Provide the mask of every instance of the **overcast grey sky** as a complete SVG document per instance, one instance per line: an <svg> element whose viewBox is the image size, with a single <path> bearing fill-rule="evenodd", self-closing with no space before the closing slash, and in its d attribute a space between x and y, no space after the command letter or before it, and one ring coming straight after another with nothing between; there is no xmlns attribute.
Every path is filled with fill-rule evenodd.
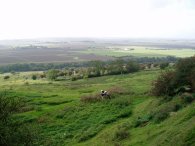
<svg viewBox="0 0 195 146"><path fill-rule="evenodd" d="M188 38L195 39L195 0L0 0L0 39L13 39L45 37L110 37L151 38Z"/></svg>

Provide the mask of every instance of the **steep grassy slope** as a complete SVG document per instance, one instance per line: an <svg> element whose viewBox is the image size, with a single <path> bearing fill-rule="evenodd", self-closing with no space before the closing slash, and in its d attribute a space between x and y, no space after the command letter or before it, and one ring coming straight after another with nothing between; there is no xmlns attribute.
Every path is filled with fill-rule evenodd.
<svg viewBox="0 0 195 146"><path fill-rule="evenodd" d="M160 71L143 71L134 74L111 76L107 76L89 79L85 79L76 81L68 81L52 82L42 79L34 81L30 78L32 73L21 73L18 75L10 75L10 79L6 80L3 79L3 75L0 75L0 88L2 91L7 90L8 95L13 97L23 97L27 103L22 109L23 112L14 116L14 120L19 121L22 123L36 124L40 131L40 138L34 145L89 145L99 146L116 145L145 145L153 146L160 145L193 145L194 141L195 121L194 103L188 104L182 104L178 97L170 101L163 101L160 99L149 95L152 81L156 78ZM80 96L99 93L100 89L109 89L114 87L122 88L124 92L120 94L116 94L114 98L90 103L85 103L80 101ZM167 117L160 122L155 122L155 119L151 119L146 117L155 112L158 113L159 110L166 109L177 104L182 106L177 110L170 110ZM143 119L148 119L139 125L135 126L140 118Z"/></svg>

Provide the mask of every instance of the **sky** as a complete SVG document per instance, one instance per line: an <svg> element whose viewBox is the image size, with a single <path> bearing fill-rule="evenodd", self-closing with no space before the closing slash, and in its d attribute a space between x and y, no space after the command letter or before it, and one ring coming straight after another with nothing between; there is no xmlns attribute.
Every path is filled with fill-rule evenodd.
<svg viewBox="0 0 195 146"><path fill-rule="evenodd" d="M52 37L98 37L96 38L107 37L132 38L176 38L195 39L195 0L0 0L0 40L7 39L47 38Z"/></svg>

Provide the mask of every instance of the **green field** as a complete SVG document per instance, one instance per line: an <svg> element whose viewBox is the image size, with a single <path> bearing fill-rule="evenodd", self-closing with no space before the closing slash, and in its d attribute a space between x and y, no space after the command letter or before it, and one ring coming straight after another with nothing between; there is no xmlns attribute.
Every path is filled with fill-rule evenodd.
<svg viewBox="0 0 195 146"><path fill-rule="evenodd" d="M182 57L189 57L195 55L195 51L194 49L190 49L186 48L180 49L169 48L169 49L153 47L149 47L135 46L111 46L104 49L90 49L82 51L80 52L82 53L89 54L93 54L105 56L113 56L117 57L126 56L145 57L164 57L169 56Z"/></svg>
<svg viewBox="0 0 195 146"><path fill-rule="evenodd" d="M133 126L138 117L144 118L150 113L158 110L162 108L167 108L173 104L179 102L177 98L169 102L163 102L158 98L151 96L149 93L152 81L159 75L160 71L142 71L140 72L131 74L123 75L107 76L88 79L84 79L75 81L50 81L43 79L32 80L31 77L36 72L31 72L10 74L10 79L6 80L2 79L5 74L0 74L0 87L1 91L7 91L7 94L12 97L23 97L27 102L23 112L15 115L15 119L23 123L28 123L38 125L40 132L40 139L33 145L66 146L80 145L87 146L117 146L115 145L124 146L175 146L193 145L195 139L194 135L195 129L195 116L194 103L185 106L177 111L169 113L169 117L160 123L156 123L153 121L149 121L138 127ZM80 96L99 93L102 88L106 90L114 87L117 88L122 88L125 92L121 94L116 94L114 98L110 99L105 99L101 101L90 103L80 102ZM127 137L120 136L120 127L126 130L121 133L128 133Z"/></svg>

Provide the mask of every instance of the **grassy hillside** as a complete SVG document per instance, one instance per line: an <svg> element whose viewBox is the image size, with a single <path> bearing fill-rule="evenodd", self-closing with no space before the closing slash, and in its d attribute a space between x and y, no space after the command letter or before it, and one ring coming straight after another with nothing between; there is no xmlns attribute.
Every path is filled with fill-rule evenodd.
<svg viewBox="0 0 195 146"><path fill-rule="evenodd" d="M192 146L195 142L195 114L194 103L187 104L182 101L179 96L169 101L166 101L156 97L152 97L149 93L152 81L156 79L160 72L161 71L142 71L137 73L124 75L99 77L97 78L85 79L74 81L50 81L43 79L31 80L32 72L15 74L14 75L10 74L10 78L5 80L3 78L4 74L0 74L0 87L1 91L7 91L7 96L15 98L16 97L22 97L26 103L22 108L20 113L14 115L13 119L22 123L27 123L36 126L39 132L39 138L32 145L71 145L86 146L90 145L97 146L111 145L120 146L124 145L141 146L158 146L156 145L170 146L174 145L181 146ZM101 89L108 90L115 90L112 99L106 99L94 102L84 102L80 101L80 97L98 94ZM164 118L164 113L169 114ZM149 118L152 114L154 118ZM120 92L115 91L120 89ZM178 105L179 108L175 109Z"/></svg>

